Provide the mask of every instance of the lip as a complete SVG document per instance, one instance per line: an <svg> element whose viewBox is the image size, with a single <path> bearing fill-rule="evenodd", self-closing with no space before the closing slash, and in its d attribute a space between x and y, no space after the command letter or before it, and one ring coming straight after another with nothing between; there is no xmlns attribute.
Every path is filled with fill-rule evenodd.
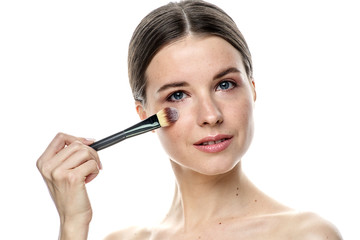
<svg viewBox="0 0 360 240"><path fill-rule="evenodd" d="M232 136L231 135L219 134L214 136L209 136L202 139L193 144L194 147L199 150L203 152L210 153L216 153L220 152L224 150L230 145L232 140ZM202 144L206 142L214 142L216 143L205 145ZM216 142L216 141L222 141L217 143Z"/></svg>

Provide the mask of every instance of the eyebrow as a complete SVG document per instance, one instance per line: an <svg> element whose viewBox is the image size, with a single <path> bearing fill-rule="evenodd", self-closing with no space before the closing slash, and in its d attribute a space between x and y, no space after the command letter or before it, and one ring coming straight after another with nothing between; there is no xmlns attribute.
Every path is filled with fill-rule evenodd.
<svg viewBox="0 0 360 240"><path fill-rule="evenodd" d="M179 81L181 82L175 82L167 84L164 85L160 87L157 91L157 93L164 91L171 88L184 87L186 87L190 85L188 82L184 81ZM241 72L240 70L234 67L230 67L216 74L213 79L214 80L221 78L224 76L225 76L230 73L237 73Z"/></svg>
<svg viewBox="0 0 360 240"><path fill-rule="evenodd" d="M212 79L215 80L221 78L224 76L225 76L230 73L240 73L241 71L235 67L232 67L228 68L222 71L215 75L216 76Z"/></svg>
<svg viewBox="0 0 360 240"><path fill-rule="evenodd" d="M186 81L182 81L180 82L175 82L163 85L163 86L159 88L157 92L160 93L158 92L164 91L170 88L182 87L189 86L189 83L185 82Z"/></svg>

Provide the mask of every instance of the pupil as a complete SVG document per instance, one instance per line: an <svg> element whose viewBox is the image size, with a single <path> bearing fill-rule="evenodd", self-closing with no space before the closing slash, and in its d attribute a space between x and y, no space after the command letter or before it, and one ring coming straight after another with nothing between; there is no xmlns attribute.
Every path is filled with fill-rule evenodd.
<svg viewBox="0 0 360 240"><path fill-rule="evenodd" d="M221 88L223 89L227 89L229 87L229 83L227 82L222 82L220 85Z"/></svg>
<svg viewBox="0 0 360 240"><path fill-rule="evenodd" d="M183 94L182 92L177 92L174 94L174 98L178 100L182 98Z"/></svg>

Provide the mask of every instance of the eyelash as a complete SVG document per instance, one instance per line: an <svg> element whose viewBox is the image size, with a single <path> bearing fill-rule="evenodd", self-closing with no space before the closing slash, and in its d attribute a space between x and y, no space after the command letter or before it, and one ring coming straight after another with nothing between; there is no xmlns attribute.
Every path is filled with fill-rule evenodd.
<svg viewBox="0 0 360 240"><path fill-rule="evenodd" d="M216 87L216 91L221 85L221 84L226 83L228 83L233 86L230 86L230 87L226 89L221 89L224 91L228 91L238 86L236 82L227 80L223 80L225 81L221 81Z"/></svg>
<svg viewBox="0 0 360 240"><path fill-rule="evenodd" d="M171 102L180 102L184 100L187 96L190 96L186 92L182 90L180 90L170 93L166 99L166 101ZM218 82L220 83L216 85L215 90L218 91L229 91L237 87L239 85L236 82L228 80L223 80L225 81ZM227 83L231 85L226 89L218 89L222 83ZM174 94L178 94L180 93L182 98L180 99L174 99L172 98L176 95ZM185 98L183 98L183 95L185 95Z"/></svg>
<svg viewBox="0 0 360 240"><path fill-rule="evenodd" d="M186 94L184 95L188 96L188 94L181 90L177 91L176 91L170 94L166 99L168 102L180 102L184 100L184 98L180 99L176 100L178 99L172 99L175 95L176 94L180 93L182 94Z"/></svg>

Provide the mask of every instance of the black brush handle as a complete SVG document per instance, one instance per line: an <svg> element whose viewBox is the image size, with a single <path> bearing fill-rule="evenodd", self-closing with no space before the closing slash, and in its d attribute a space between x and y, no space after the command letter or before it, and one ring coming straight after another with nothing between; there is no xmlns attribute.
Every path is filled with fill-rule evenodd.
<svg viewBox="0 0 360 240"><path fill-rule="evenodd" d="M126 129L110 136L96 142L90 145L94 150L99 151L122 141L128 138L142 134L161 127L156 114L152 116Z"/></svg>

